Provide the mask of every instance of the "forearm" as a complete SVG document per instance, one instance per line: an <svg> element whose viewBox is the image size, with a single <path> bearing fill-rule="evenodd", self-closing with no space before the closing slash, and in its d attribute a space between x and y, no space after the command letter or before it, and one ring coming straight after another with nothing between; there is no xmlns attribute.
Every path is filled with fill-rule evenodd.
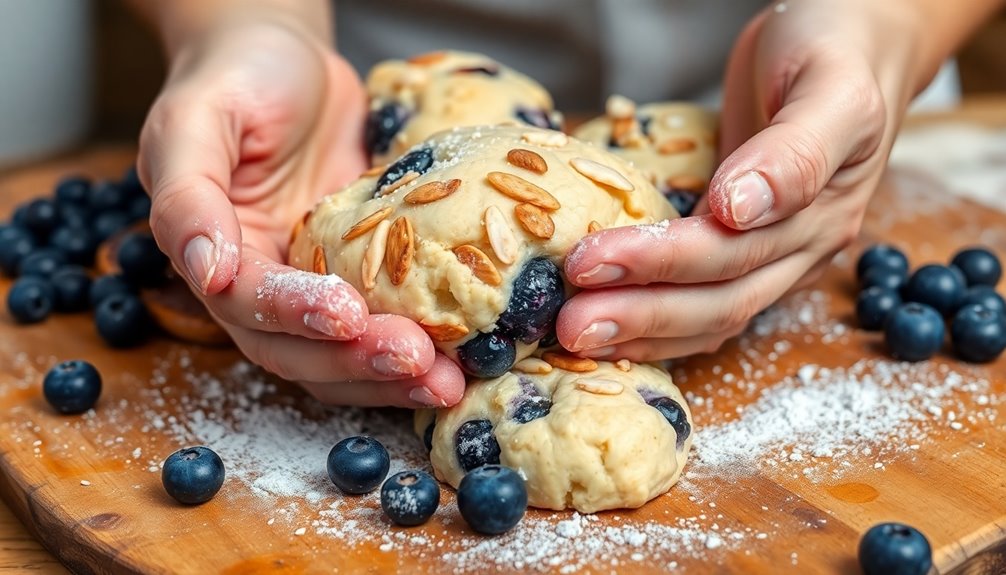
<svg viewBox="0 0 1006 575"><path fill-rule="evenodd" d="M156 27L160 34L169 58L173 59L180 49L200 37L207 31L233 22L248 21L271 21L306 31L330 46L332 42L332 19L329 0L128 0L129 4Z"/></svg>

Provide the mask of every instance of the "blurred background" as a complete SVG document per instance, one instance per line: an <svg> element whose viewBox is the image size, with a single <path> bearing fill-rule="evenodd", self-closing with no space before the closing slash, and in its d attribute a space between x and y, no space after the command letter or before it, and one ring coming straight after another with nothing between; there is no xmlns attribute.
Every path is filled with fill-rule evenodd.
<svg viewBox="0 0 1006 575"><path fill-rule="evenodd" d="M119 0L0 0L0 169L27 158L39 157L86 142L118 142L135 140L147 109L156 95L165 71L157 37ZM964 97L993 93L1006 94L1006 10L971 40L959 54L958 65ZM28 80L41 83L30 87Z"/></svg>

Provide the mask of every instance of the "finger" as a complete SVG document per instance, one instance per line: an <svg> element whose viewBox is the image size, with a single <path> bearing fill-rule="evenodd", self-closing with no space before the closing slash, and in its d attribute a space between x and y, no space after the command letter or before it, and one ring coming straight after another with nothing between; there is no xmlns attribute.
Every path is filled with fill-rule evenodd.
<svg viewBox="0 0 1006 575"><path fill-rule="evenodd" d="M700 336L677 338L656 338L638 339L607 347L581 352L580 355L600 360L613 361L624 358L637 363L644 362L659 361L715 352L721 348L726 342L744 332L746 326L739 326L730 331L713 334L704 334Z"/></svg>
<svg viewBox="0 0 1006 575"><path fill-rule="evenodd" d="M678 283L695 283L714 282L736 278L787 255L802 247L814 231L801 222L788 220L771 227L741 233L725 227L712 214L666 221L659 225L631 226L602 230L582 240L570 251L565 263L566 276L579 287L606 287L622 285L646 285L657 282Z"/></svg>
<svg viewBox="0 0 1006 575"><path fill-rule="evenodd" d="M223 112L201 103L190 102L182 97L164 97L155 104L141 134L138 163L141 179L152 198L151 229L160 247L186 276L200 294L215 294L224 289L237 276L242 240L238 219L227 195L238 152L238 136Z"/></svg>
<svg viewBox="0 0 1006 575"><path fill-rule="evenodd" d="M464 375L454 362L442 355L438 354L429 372L420 376L396 381L305 383L301 384L310 394L323 403L334 405L379 406L393 406L411 408L434 407L448 407L457 403L462 397L465 383Z"/></svg>
<svg viewBox="0 0 1006 575"><path fill-rule="evenodd" d="M642 338L690 337L729 331L745 324L759 312L773 303L814 264L814 257L807 253L798 252L791 256L756 270L737 280L708 284L659 284L646 287L629 286L598 290L587 290L577 294L563 305L557 320L557 335L564 347L575 352L607 346Z"/></svg>
<svg viewBox="0 0 1006 575"><path fill-rule="evenodd" d="M778 74L762 74L770 85L760 87L771 107L775 101L781 102L778 111L769 110L771 117L769 125L739 146L722 163L710 183L708 198L711 211L725 225L740 230L767 225L785 218L810 205L839 168L859 162L874 152L880 144L885 120L884 103L867 64L843 59L842 54L830 54L822 50L806 58L793 72L788 69ZM784 62L791 63L789 56L768 56Z"/></svg>
<svg viewBox="0 0 1006 575"><path fill-rule="evenodd" d="M763 125L766 120L758 93L755 89L756 64L755 60L759 39L769 12L764 10L752 19L737 38L732 49L724 78L723 91L723 101L719 125L719 159L725 158L753 134L758 126Z"/></svg>
<svg viewBox="0 0 1006 575"><path fill-rule="evenodd" d="M246 329L270 332L280 332L315 339L351 340L362 335L367 328L368 309L365 300L352 286L335 275L323 275L296 269L273 261L253 247L245 244L238 273L229 287L218 294L203 297L204 303L219 321Z"/></svg>
<svg viewBox="0 0 1006 575"><path fill-rule="evenodd" d="M435 353L431 340L417 324L405 318L389 315L371 315L368 319L366 331L357 339L345 342L315 340L281 333L269 333L232 326L228 330L237 345L250 360L282 378L294 381L325 383L340 381L383 381L415 377L428 372L434 362Z"/></svg>

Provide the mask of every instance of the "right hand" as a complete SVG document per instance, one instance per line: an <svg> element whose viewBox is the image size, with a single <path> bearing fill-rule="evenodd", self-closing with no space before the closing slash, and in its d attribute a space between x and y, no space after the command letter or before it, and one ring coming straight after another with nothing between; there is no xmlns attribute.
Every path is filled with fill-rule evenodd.
<svg viewBox="0 0 1006 575"><path fill-rule="evenodd" d="M209 310L249 359L286 379L297 381L323 402L354 405L441 406L457 403L464 389L464 376L452 362L435 353L431 340L416 323L399 316L369 314L363 298L348 283L284 266L291 226L320 199L358 176L367 166L361 138L367 103L361 82L350 66L319 39L295 27L249 20L217 28L177 50L164 89L150 111L140 139L139 174L152 199L151 226L158 243Z"/></svg>

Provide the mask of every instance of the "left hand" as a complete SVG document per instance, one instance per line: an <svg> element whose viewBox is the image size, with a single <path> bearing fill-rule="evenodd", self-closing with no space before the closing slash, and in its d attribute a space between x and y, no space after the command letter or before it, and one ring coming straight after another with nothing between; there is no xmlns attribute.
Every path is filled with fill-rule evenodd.
<svg viewBox="0 0 1006 575"><path fill-rule="evenodd" d="M671 220L663 234L632 227L605 230L592 235L570 251L565 270L571 282L585 289L563 307L558 320L558 339L568 349L590 357L649 361L714 351L726 340L742 332L751 319L790 290L811 283L821 275L833 256L857 236L867 204L881 177L899 122L919 83L912 58L922 29L901 2L790 0L783 8L769 7L750 22L737 41L727 70L721 127L721 155L726 157L710 182L708 195L693 217Z"/></svg>

